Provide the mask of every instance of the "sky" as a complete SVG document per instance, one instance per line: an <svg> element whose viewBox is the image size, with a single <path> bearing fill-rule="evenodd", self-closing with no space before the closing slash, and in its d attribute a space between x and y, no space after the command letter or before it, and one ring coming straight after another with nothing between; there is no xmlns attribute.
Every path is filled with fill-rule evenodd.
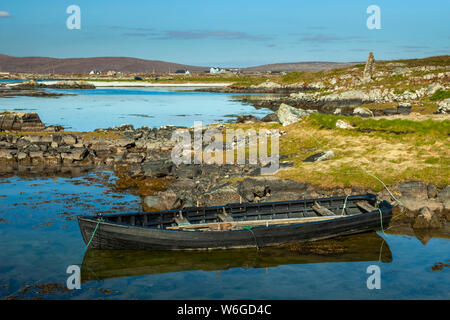
<svg viewBox="0 0 450 320"><path fill-rule="evenodd" d="M450 54L450 0L407 0L383 1L379 0L319 1L214 0L94 0L1 0L0 5L0 53L15 56L44 56L61 58L74 57L123 56L204 66L243 67L272 63L314 61L337 61L342 62L365 61L370 50L374 52L375 59L382 60L414 58ZM71 15L65 12L70 5L78 5L81 12L80 29L67 29L66 21ZM380 7L380 29L368 29L366 22L370 15L366 11L371 4Z"/></svg>

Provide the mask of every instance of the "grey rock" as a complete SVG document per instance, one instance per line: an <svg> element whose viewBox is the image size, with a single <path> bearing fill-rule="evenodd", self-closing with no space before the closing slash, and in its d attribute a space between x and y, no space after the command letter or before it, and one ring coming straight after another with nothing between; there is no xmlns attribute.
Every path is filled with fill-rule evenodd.
<svg viewBox="0 0 450 320"><path fill-rule="evenodd" d="M328 150L328 151L318 153L310 156L303 160L305 162L309 162L324 161L328 160L334 157L334 153L332 150Z"/></svg>
<svg viewBox="0 0 450 320"><path fill-rule="evenodd" d="M438 108L437 113L442 114L450 114L450 98L448 98L444 100L439 102L438 104Z"/></svg>
<svg viewBox="0 0 450 320"><path fill-rule="evenodd" d="M279 119L276 113L271 113L267 115L261 119L261 121L266 122L279 122Z"/></svg>
<svg viewBox="0 0 450 320"><path fill-rule="evenodd" d="M71 145L75 144L77 141L76 137L72 135L66 135L68 134L61 136L61 142L62 144Z"/></svg>
<svg viewBox="0 0 450 320"><path fill-rule="evenodd" d="M448 185L442 190L438 193L437 198L442 202L449 200L450 200L450 185Z"/></svg>
<svg viewBox="0 0 450 320"><path fill-rule="evenodd" d="M240 203L241 198L235 187L230 184L229 185L225 185L215 188L209 192L204 194L204 203L210 206L220 205L224 205L230 203Z"/></svg>
<svg viewBox="0 0 450 320"><path fill-rule="evenodd" d="M308 110L298 109L283 103L282 103L279 108L277 114L277 116L280 122L283 126L285 126L299 122L303 117L308 116L312 113L312 112Z"/></svg>
<svg viewBox="0 0 450 320"><path fill-rule="evenodd" d="M247 178L237 183L237 189L240 195L247 201L253 201L257 197L261 198L265 197L269 197L274 200L277 197L281 197L281 194L289 192L300 196L304 194L309 186L309 183L299 182L295 181L286 179L282 179L271 176L261 176L259 177L255 177Z"/></svg>
<svg viewBox="0 0 450 320"><path fill-rule="evenodd" d="M142 164L142 168L145 176L158 177L164 177L170 175L172 171L173 165L174 164L170 161L166 160L147 160Z"/></svg>
<svg viewBox="0 0 450 320"><path fill-rule="evenodd" d="M424 207L419 210L419 214L416 218L414 222L413 227L415 229L423 229L440 228L442 225L437 215L431 210L427 207Z"/></svg>
<svg viewBox="0 0 450 320"><path fill-rule="evenodd" d="M428 198L436 198L436 197L438 193L438 191L435 185L431 183L430 182L427 186L427 190Z"/></svg>
<svg viewBox="0 0 450 320"><path fill-rule="evenodd" d="M409 181L405 182L399 183L397 188L404 198L405 197L412 197L425 200L428 199L428 195L427 186L423 181Z"/></svg>
<svg viewBox="0 0 450 320"><path fill-rule="evenodd" d="M399 103L397 107L397 112L400 114L410 114L412 108L410 103L408 103L402 102L404 103Z"/></svg>
<svg viewBox="0 0 450 320"><path fill-rule="evenodd" d="M373 117L373 112L367 108L363 107L358 107L354 109L353 112L354 115L358 115L362 117Z"/></svg>

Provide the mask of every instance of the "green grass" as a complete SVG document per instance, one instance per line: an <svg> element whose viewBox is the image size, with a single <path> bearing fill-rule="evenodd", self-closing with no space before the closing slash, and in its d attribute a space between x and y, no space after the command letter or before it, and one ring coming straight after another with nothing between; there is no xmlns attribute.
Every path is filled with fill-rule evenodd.
<svg viewBox="0 0 450 320"><path fill-rule="evenodd" d="M336 122L338 119L345 120L358 129L367 130L374 130L374 132L381 132L385 135L390 134L398 135L402 134L406 135L411 134L415 136L440 137L442 138L450 135L450 120L437 121L430 119L423 121L415 121L404 119L396 119L392 120L382 119L365 119L360 117L342 116L338 116L315 113L309 117L309 121L319 127L323 128L332 129L336 129Z"/></svg>
<svg viewBox="0 0 450 320"><path fill-rule="evenodd" d="M450 90L446 90L438 89L434 94L429 97L430 100L432 101L436 101L443 100L449 98L450 98Z"/></svg>

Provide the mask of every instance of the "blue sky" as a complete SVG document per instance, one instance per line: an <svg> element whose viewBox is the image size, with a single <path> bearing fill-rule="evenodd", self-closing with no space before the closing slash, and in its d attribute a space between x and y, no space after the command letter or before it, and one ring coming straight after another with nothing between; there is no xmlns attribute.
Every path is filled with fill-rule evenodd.
<svg viewBox="0 0 450 320"><path fill-rule="evenodd" d="M351 1L302 1L229 0L225 1L201 0L160 1L150 0L107 0L39 0L3 0L0 4L0 53L17 56L86 57L101 56L125 56L207 66L211 65L243 67L269 63L311 61L361 61L366 59L369 51L373 51L376 59L412 58L450 54L450 0L404 1L355 0ZM381 30L369 30L366 26L367 15L366 8L373 3L381 8ZM66 28L67 13L65 8L74 4L81 8L81 30L70 30Z"/></svg>

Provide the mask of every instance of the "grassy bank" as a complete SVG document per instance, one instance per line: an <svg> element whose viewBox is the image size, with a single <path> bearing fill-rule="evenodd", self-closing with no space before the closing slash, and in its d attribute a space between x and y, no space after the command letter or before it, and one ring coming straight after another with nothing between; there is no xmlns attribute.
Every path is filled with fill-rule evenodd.
<svg viewBox="0 0 450 320"><path fill-rule="evenodd" d="M402 181L418 179L433 183L441 187L450 184L450 120L438 121L430 120L422 121L374 119L365 119L357 117L347 117L319 114L315 114L299 123L284 127L277 124L238 124L230 126L246 129L252 129L262 128L283 130L287 133L280 137L280 155L287 156L287 160L294 161L294 167L277 171L276 176L300 181L305 181L323 187L330 188L335 186L346 187L358 186L381 190L381 184L366 172L373 174L389 185L395 184ZM310 163L302 161L312 154L333 149L335 157L327 161ZM335 124L338 119L344 120L355 126L354 130L336 128Z"/></svg>

